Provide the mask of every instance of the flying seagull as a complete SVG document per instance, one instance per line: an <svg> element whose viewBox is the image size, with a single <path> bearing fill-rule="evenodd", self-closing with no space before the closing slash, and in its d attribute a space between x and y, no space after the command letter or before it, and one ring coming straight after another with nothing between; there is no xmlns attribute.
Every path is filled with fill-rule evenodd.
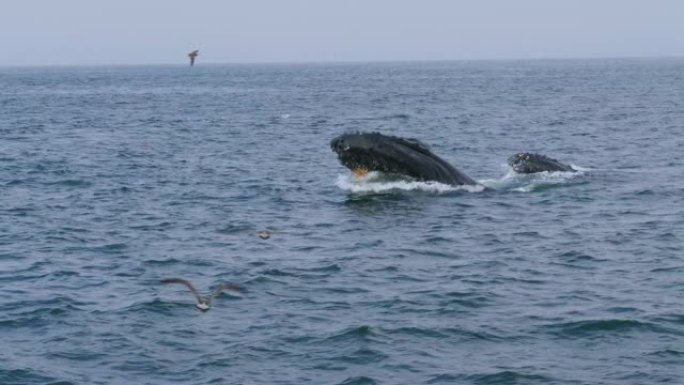
<svg viewBox="0 0 684 385"><path fill-rule="evenodd" d="M239 285L231 283L223 283L218 286L213 292L211 296L204 298L201 297L193 285L188 281L184 279L178 278L169 278L161 281L161 283L166 284L171 284L175 283L185 285L191 292L195 297L197 301L196 306L199 310L206 311L210 309L212 300L223 291L230 290L239 292L243 293L247 291L246 289Z"/></svg>
<svg viewBox="0 0 684 385"><path fill-rule="evenodd" d="M195 59L198 55L199 50L194 50L188 54L188 56L190 59L190 66L193 66L195 61Z"/></svg>

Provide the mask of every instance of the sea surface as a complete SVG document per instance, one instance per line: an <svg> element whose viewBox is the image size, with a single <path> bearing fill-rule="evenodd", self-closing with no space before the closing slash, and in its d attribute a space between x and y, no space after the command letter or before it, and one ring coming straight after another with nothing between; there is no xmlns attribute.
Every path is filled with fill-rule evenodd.
<svg viewBox="0 0 684 385"><path fill-rule="evenodd" d="M374 384L684 384L684 59L626 59L616 60L501 61L328 64L81 67L0 68L0 384L265 384L369 385ZM370 131L415 138L487 188L451 186L371 175L359 178L340 165L328 144L334 136L353 131ZM520 151L539 152L575 166L580 172L517 176L506 165L507 156ZM159 283L170 276L189 279L204 296L222 282L239 283L248 293L221 293L207 312L199 311L186 287ZM262 229L272 232L268 240L256 236Z"/></svg>

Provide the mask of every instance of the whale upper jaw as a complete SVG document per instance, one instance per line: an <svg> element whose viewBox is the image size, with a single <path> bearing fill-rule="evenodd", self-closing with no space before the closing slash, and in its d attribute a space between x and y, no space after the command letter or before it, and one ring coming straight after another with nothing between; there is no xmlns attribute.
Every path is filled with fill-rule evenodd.
<svg viewBox="0 0 684 385"><path fill-rule="evenodd" d="M375 146L371 139L367 141L362 138L353 137L349 134L335 138L331 142L331 148L336 153L341 164L353 171L361 169L372 171L378 171L388 173L403 173L403 168L400 163L392 159L392 157L382 152L381 146Z"/></svg>
<svg viewBox="0 0 684 385"><path fill-rule="evenodd" d="M354 171L362 169L364 170L405 175L423 181L433 181L453 185L473 185L477 183L442 159L430 152L427 146L414 139L389 136L377 133L355 133L341 135L333 139L330 143L331 148L338 156L339 161L346 167Z"/></svg>

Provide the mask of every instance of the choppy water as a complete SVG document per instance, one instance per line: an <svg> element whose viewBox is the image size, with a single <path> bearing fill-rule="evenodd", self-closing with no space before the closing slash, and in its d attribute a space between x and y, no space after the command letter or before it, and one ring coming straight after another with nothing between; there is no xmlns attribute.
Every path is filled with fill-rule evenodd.
<svg viewBox="0 0 684 385"><path fill-rule="evenodd" d="M655 60L487 62L231 66L0 69L0 384L172 384L681 384L684 377L684 171L684 59ZM328 144L335 135L357 130L415 137L490 189L456 188L430 183L353 178L337 161ZM507 157L517 151L538 151L583 169L579 174L512 175L504 164ZM222 294L206 314L193 308L193 299L182 287L159 285L160 278L187 277L204 293L223 280L243 284L250 292L243 296ZM255 236L263 228L273 232L267 241Z"/></svg>

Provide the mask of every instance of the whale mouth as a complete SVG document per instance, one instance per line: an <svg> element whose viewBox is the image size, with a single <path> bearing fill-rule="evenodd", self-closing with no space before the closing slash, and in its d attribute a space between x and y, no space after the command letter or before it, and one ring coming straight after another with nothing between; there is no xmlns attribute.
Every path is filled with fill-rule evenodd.
<svg viewBox="0 0 684 385"><path fill-rule="evenodd" d="M528 172L530 166L528 162L530 158L530 154L526 153L518 153L509 157L507 161L510 166L515 172L522 173Z"/></svg>
<svg viewBox="0 0 684 385"><path fill-rule="evenodd" d="M358 177L365 177L369 174L370 170L366 169L368 168L360 167L358 167L352 170L354 174Z"/></svg>
<svg viewBox="0 0 684 385"><path fill-rule="evenodd" d="M336 153L341 164L349 169L357 176L365 176L371 171L376 171L394 173L400 173L403 167L395 160L383 153L383 148L369 137L365 137L359 134L346 134L333 139L330 144L332 150Z"/></svg>

